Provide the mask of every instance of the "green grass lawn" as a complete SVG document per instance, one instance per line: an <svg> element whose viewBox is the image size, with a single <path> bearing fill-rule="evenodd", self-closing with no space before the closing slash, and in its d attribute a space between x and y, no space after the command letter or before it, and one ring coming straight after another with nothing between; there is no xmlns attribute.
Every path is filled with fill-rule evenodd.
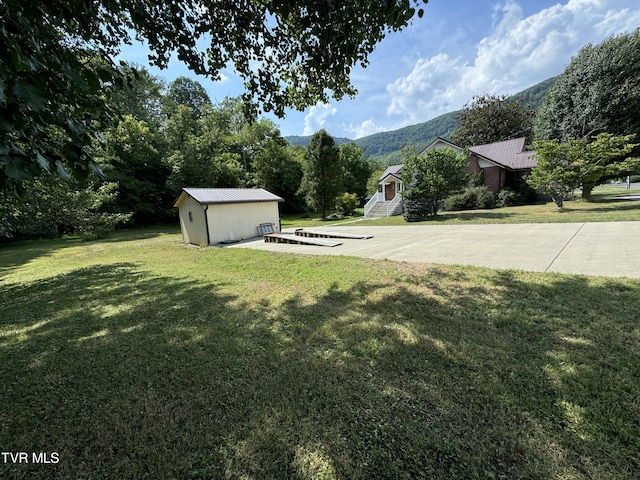
<svg viewBox="0 0 640 480"><path fill-rule="evenodd" d="M176 229L121 232L104 241L84 242L71 238L0 246L0 445L2 452L58 453L59 463L48 465L0 463L0 478L299 479L497 479L631 479L640 477L640 329L639 325L640 281L377 261L345 257L280 255L252 250L183 247Z"/></svg>
<svg viewBox="0 0 640 480"><path fill-rule="evenodd" d="M356 215L337 220L326 219L322 220L318 214L286 214L281 216L281 225L282 229L293 228L308 228L346 223L364 219L363 218L363 210L365 209L359 208Z"/></svg>
<svg viewBox="0 0 640 480"><path fill-rule="evenodd" d="M508 223L572 223L614 221L640 221L640 200L623 200L618 197L629 195L640 195L640 190L627 191L622 187L599 187L594 190L590 203L579 199L566 202L563 211L559 212L553 202L545 204L456 212L441 212L436 216L424 222L416 222L411 224L474 224L489 223L493 224ZM408 224L401 215L392 217L364 221L357 224L360 226L373 225L388 226Z"/></svg>

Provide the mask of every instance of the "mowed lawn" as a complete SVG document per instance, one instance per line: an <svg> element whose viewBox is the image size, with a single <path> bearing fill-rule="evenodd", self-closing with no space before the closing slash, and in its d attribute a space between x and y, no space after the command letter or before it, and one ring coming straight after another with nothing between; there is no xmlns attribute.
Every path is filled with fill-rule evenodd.
<svg viewBox="0 0 640 480"><path fill-rule="evenodd" d="M0 463L0 478L245 479L631 479L640 477L640 281L632 280L400 263L331 256L307 257L239 249L185 248L176 229L120 232L105 241L84 242L74 238L25 242L0 247L0 448L4 452L28 452L30 464ZM32 464L32 452L56 453L57 464Z"/></svg>
<svg viewBox="0 0 640 480"><path fill-rule="evenodd" d="M640 189L627 190L621 186L605 186L594 188L592 196L592 200L588 202L581 199L579 190L576 191L576 199L565 202L563 210L559 211L554 203L550 201L545 204L530 205L507 207L483 210L474 210L454 212L439 212L438 215L423 222L416 222L411 224L484 224L541 223L573 223L596 222L631 221L640 221ZM391 217L362 221L359 225L399 226L408 224L401 215Z"/></svg>

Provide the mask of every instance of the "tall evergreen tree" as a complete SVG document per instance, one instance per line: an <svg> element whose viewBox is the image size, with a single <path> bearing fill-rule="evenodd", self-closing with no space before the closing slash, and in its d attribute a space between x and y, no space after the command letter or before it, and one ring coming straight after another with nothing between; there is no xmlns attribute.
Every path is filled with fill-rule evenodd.
<svg viewBox="0 0 640 480"><path fill-rule="evenodd" d="M307 149L305 157L304 174L301 187L308 205L312 210L320 212L324 220L327 216L327 212L334 208L336 198L342 191L342 170L339 158L339 153L334 140L323 128L314 134Z"/></svg>

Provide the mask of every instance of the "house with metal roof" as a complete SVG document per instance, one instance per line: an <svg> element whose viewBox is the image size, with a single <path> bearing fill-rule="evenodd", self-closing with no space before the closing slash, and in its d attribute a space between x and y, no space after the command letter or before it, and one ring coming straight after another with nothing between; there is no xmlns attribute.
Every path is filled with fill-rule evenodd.
<svg viewBox="0 0 640 480"><path fill-rule="evenodd" d="M229 243L259 236L269 231L274 232L280 232L279 203L285 200L263 189L231 188L183 188L174 205L179 211L180 224L184 242L199 245L211 245L221 243Z"/></svg>
<svg viewBox="0 0 640 480"><path fill-rule="evenodd" d="M504 141L470 147L466 173L479 173L485 186L494 193L505 187L514 187L538 163L534 151L524 151L525 138L521 137ZM401 177L402 165L392 165L387 168L378 180L379 190L369 201L365 207L365 216L374 217L397 215L403 212L401 192L405 189ZM458 152L464 151L463 147L445 139L437 138L418 154L422 155L429 150L434 149L451 148Z"/></svg>

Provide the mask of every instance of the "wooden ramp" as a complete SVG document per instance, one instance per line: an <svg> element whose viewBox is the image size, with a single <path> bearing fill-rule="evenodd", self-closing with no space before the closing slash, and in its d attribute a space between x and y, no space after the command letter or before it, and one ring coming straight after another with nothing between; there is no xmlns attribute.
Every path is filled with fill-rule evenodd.
<svg viewBox="0 0 640 480"><path fill-rule="evenodd" d="M342 242L338 242L326 240L307 238L295 235L278 233L274 233L272 234L265 234L264 237L265 242L270 243L278 243L297 244L332 247L342 245Z"/></svg>
<svg viewBox="0 0 640 480"><path fill-rule="evenodd" d="M302 229L298 229L294 231L296 236L318 238L330 238L353 239L369 239L374 237L371 235L363 235L347 233L325 232L311 231Z"/></svg>

